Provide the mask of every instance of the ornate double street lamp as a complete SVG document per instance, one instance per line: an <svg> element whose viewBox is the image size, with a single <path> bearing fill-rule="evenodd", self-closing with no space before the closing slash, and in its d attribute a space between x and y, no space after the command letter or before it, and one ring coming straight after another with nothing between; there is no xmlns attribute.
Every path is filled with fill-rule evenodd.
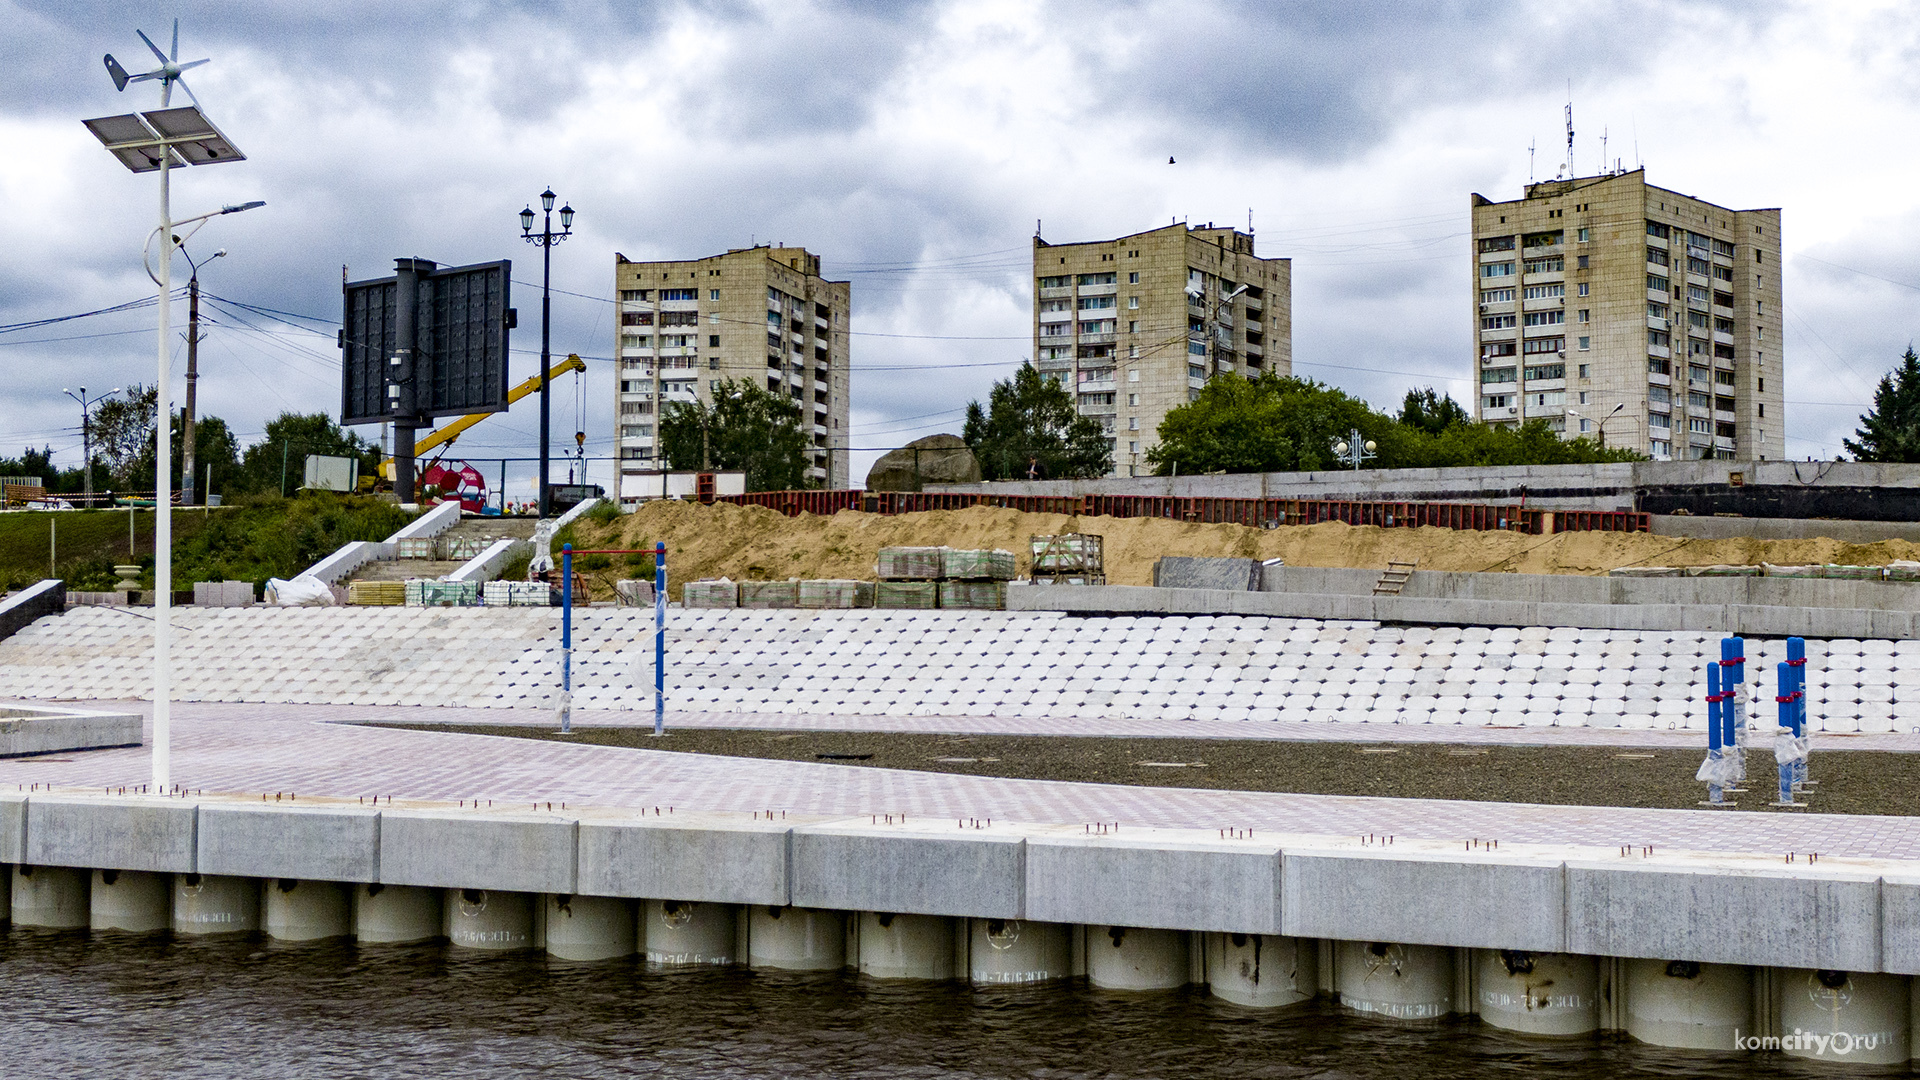
<svg viewBox="0 0 1920 1080"><path fill-rule="evenodd" d="M574 211L569 204L559 210L563 230L557 234L551 229L555 194L550 187L541 194L544 217L542 232L532 233L535 215L530 206L520 213L524 240L541 246L543 254L542 341L540 364L539 482L538 493L539 517L544 518L551 516L549 463L550 429L550 393L548 372L550 364L550 277L552 248L570 236Z"/></svg>
<svg viewBox="0 0 1920 1080"><path fill-rule="evenodd" d="M83 471L84 505L90 509L93 504L93 490L91 469L90 422L91 407L123 391L120 387L89 398L83 385L77 392L63 387L63 392L82 406Z"/></svg>

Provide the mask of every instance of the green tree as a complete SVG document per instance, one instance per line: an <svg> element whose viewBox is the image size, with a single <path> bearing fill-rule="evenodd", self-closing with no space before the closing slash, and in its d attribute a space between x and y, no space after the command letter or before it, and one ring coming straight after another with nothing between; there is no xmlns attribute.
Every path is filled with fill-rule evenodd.
<svg viewBox="0 0 1920 1080"><path fill-rule="evenodd" d="M985 409L978 400L968 403L962 437L979 462L985 479L1026 479L1031 469L1043 477L1056 479L1097 477L1112 471L1112 443L1097 420L1078 414L1072 395L1057 376L1043 375L1029 363L1023 363L1012 379L994 383Z"/></svg>
<svg viewBox="0 0 1920 1080"><path fill-rule="evenodd" d="M1410 389L1405 397L1397 420L1399 424L1423 431L1430 435L1437 435L1455 426L1473 422L1466 409L1448 395L1443 395L1430 387L1423 390Z"/></svg>
<svg viewBox="0 0 1920 1080"><path fill-rule="evenodd" d="M1845 449L1858 460L1865 462L1920 462L1920 360L1911 344L1896 368L1878 382L1871 411L1861 416L1861 426L1856 432L1858 439L1843 439Z"/></svg>
<svg viewBox="0 0 1920 1080"><path fill-rule="evenodd" d="M763 389L749 380L725 379L713 393L711 402L670 403L659 421L660 443L669 468L684 470L745 470L748 491L798 490L812 485L806 473L810 464L808 438L803 429L800 403L782 394Z"/></svg>
<svg viewBox="0 0 1920 1080"><path fill-rule="evenodd" d="M40 449L24 448L20 457L14 459L0 458L0 477L38 477L48 493L68 493L82 491L84 478L79 467L63 469L52 463L52 448L43 445Z"/></svg>
<svg viewBox="0 0 1920 1080"><path fill-rule="evenodd" d="M194 436L196 464L196 487L204 487L209 465L211 466L215 491L223 491L238 479L239 461L237 442L225 420L216 416L196 417ZM182 487L184 431L183 411L175 411L171 431L171 472L175 489Z"/></svg>
<svg viewBox="0 0 1920 1080"><path fill-rule="evenodd" d="M1303 471L1335 467L1332 446L1357 428L1365 439L1380 441L1385 459L1392 421L1370 409L1365 402L1335 388L1310 380L1263 372L1252 380L1226 374L1209 380L1193 401L1169 411L1158 430L1158 443L1146 454L1158 474L1257 471Z"/></svg>
<svg viewBox="0 0 1920 1080"><path fill-rule="evenodd" d="M247 448L227 489L234 493L281 494L283 489L290 493L304 481L304 457L309 454L360 457L362 475L373 475L379 464L380 448L357 434L343 430L326 412L303 414L284 412L268 423L262 439ZM215 489L221 491L219 469L216 465ZM202 445L196 431L196 446Z"/></svg>
<svg viewBox="0 0 1920 1080"><path fill-rule="evenodd" d="M124 394L101 401L91 412L87 420L93 451L106 465L106 485L123 491L152 490L155 453L154 443L157 411L157 391L134 383Z"/></svg>

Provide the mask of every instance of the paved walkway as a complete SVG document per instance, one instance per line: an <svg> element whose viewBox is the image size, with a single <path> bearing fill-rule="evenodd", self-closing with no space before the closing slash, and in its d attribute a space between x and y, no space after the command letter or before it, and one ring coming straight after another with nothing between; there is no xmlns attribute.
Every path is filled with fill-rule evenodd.
<svg viewBox="0 0 1920 1080"><path fill-rule="evenodd" d="M1473 838L1608 848L1623 845L1784 856L1787 852L1920 860L1920 818L1599 808L1212 791L1019 780L795 762L756 760L360 726L325 721L401 717L444 719L456 714L446 709L352 709L343 707L181 704L174 711L174 780L189 787L230 793L279 792L346 797L377 795L429 800L564 801L572 805L655 806L719 810L769 809L837 816L889 812L941 818L988 817L1010 821L1061 824L1100 821L1177 828L1249 827L1275 832L1353 835L1376 833L1450 841ZM0 785L85 788L140 784L151 776L148 749L123 749L0 761Z"/></svg>

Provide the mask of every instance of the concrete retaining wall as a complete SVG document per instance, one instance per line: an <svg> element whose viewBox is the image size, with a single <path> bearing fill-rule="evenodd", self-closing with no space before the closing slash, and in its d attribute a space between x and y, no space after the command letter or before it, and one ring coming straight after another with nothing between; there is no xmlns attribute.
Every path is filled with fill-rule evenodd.
<svg viewBox="0 0 1920 1080"><path fill-rule="evenodd" d="M18 757L42 754L140 745L144 736L141 716L131 714L79 712L68 710L19 707L0 707L0 757Z"/></svg>
<svg viewBox="0 0 1920 1080"><path fill-rule="evenodd" d="M229 797L185 799L59 793L0 796L0 860L45 865L766 904L1092 925L1113 925L1899 973L1920 972L1920 874L1911 863L1835 859L1785 865L1777 855L1628 855L1585 848L1408 841L1391 844L1328 836L1261 836L1197 830L1119 828L856 818L782 821L722 812L643 816L639 811L595 810L573 813L416 805L392 810L335 802L295 807Z"/></svg>
<svg viewBox="0 0 1920 1080"><path fill-rule="evenodd" d="M46 579L0 600L0 640L7 638L40 617L65 611L66 591L64 582L58 579Z"/></svg>

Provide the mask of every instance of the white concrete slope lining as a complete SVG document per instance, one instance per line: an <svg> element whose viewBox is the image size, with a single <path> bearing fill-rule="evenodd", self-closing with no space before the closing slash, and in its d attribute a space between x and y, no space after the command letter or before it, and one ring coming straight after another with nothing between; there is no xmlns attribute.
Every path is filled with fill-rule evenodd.
<svg viewBox="0 0 1920 1080"><path fill-rule="evenodd" d="M669 707L719 712L1121 718L1703 729L1704 668L1719 655L1719 635L1699 632L1406 626L1239 616L1070 618L1057 614L942 611L676 611L668 626ZM176 609L180 700L487 706L538 706L556 700L560 612L541 608L272 608ZM140 672L151 638L146 621L113 609L86 607L36 621L0 645L0 678L13 694L37 698L129 699L148 692ZM1920 642L1808 640L1809 723L1816 732L1910 732L1920 728ZM581 709L651 709L651 611L591 609L575 613L574 702ZM1749 691L1758 690L1760 718L1770 721L1774 665L1785 659L1782 641L1755 639L1747 644Z"/></svg>

